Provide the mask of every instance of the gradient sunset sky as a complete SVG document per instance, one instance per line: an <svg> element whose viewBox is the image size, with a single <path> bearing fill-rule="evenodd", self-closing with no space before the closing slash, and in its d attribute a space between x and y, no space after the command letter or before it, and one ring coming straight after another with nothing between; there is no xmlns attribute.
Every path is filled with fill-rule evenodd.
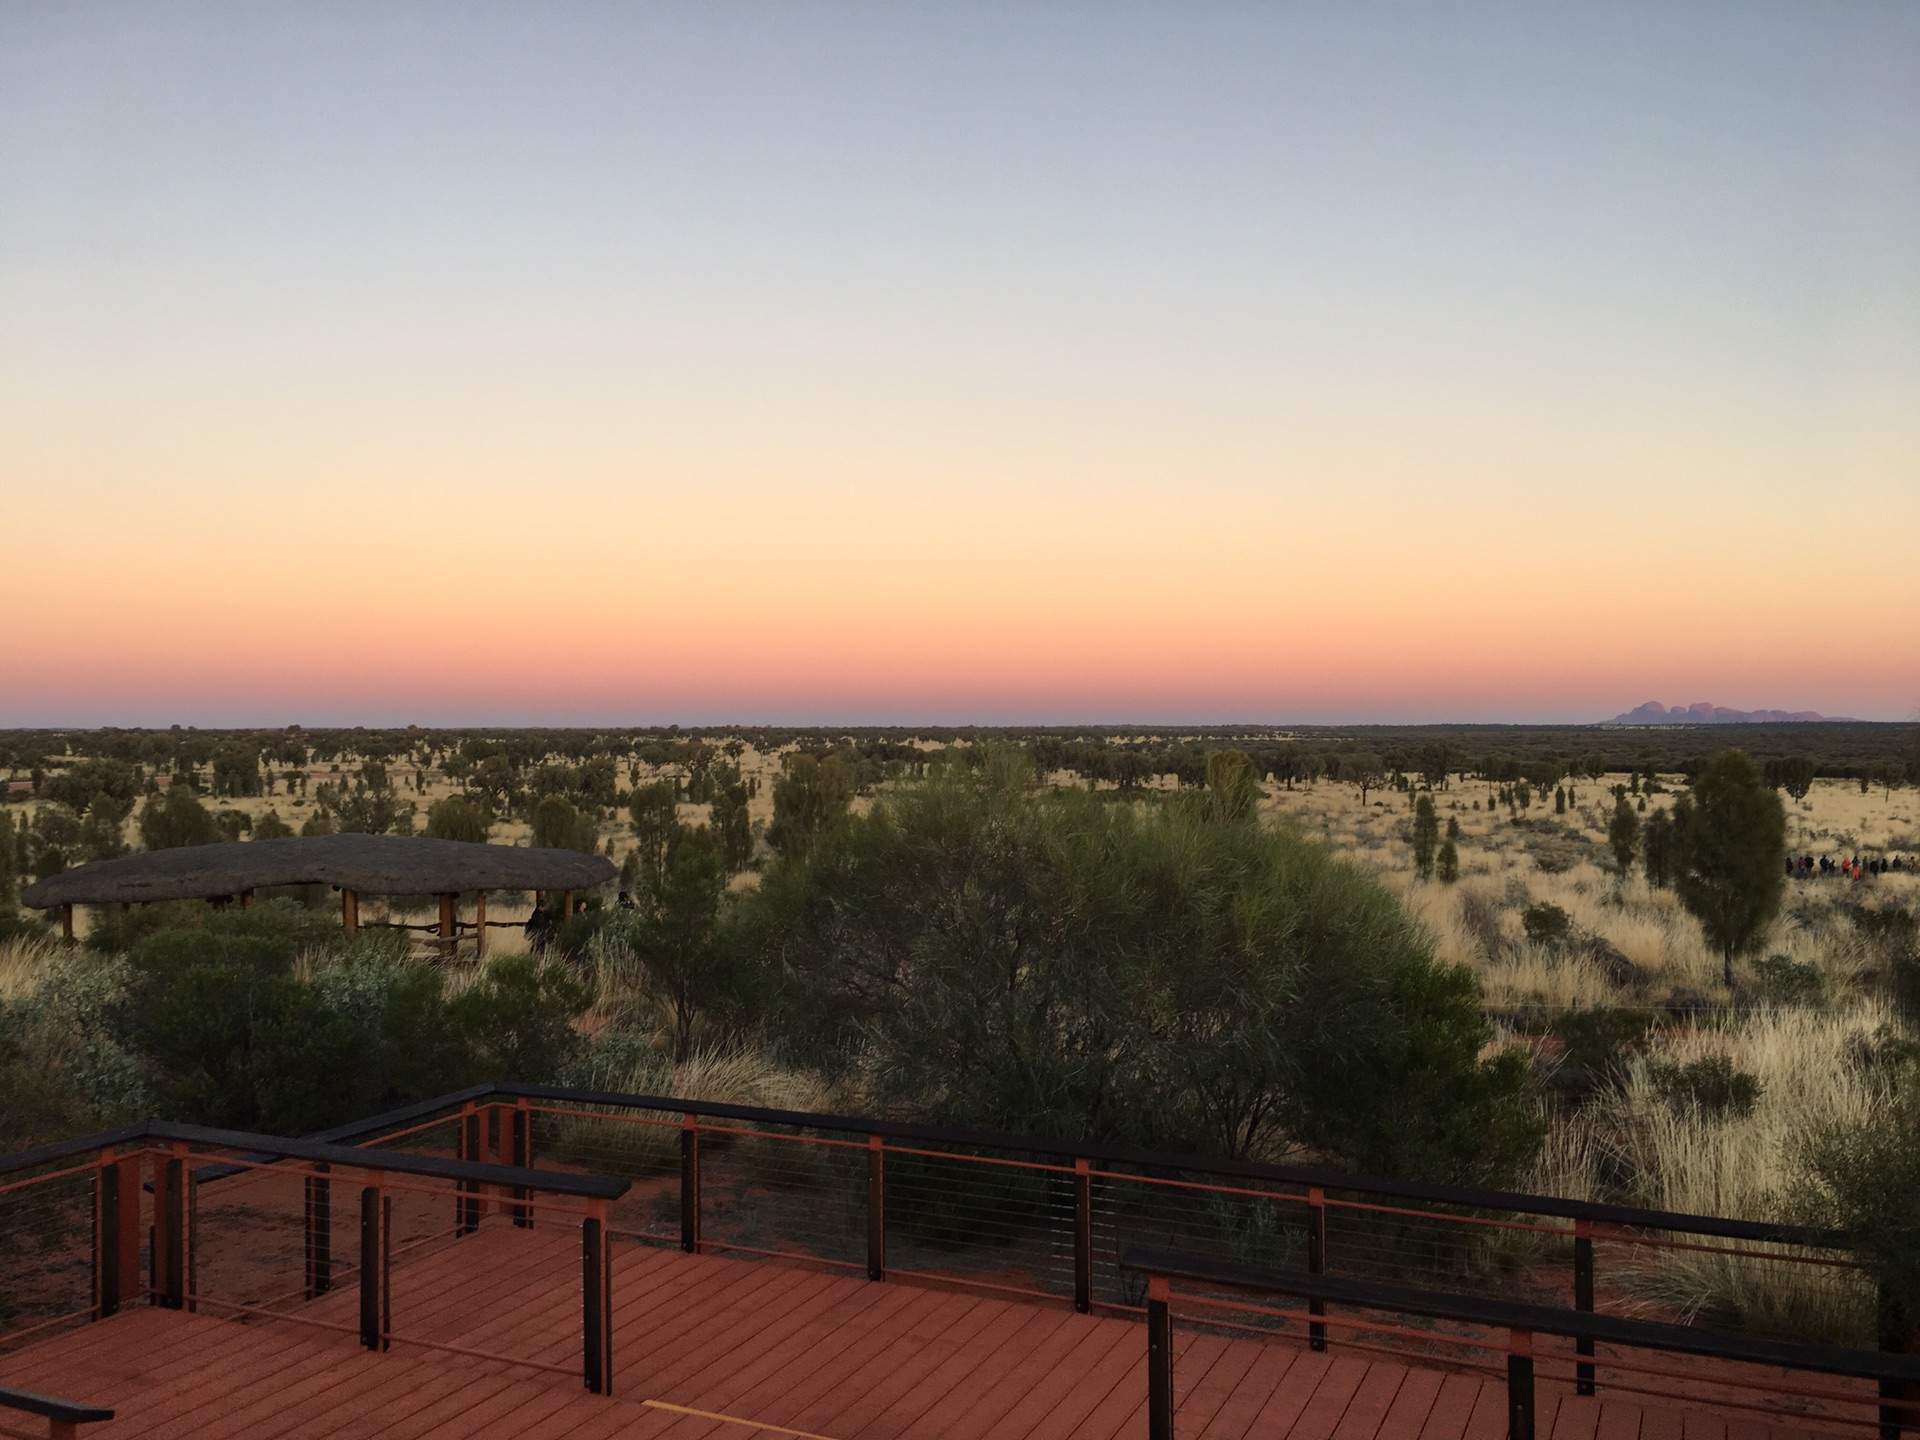
<svg viewBox="0 0 1920 1440"><path fill-rule="evenodd" d="M803 4L12 4L0 8L0 724L546 723L1598 720L1648 699L1909 719L1920 705L1920 4Z"/></svg>

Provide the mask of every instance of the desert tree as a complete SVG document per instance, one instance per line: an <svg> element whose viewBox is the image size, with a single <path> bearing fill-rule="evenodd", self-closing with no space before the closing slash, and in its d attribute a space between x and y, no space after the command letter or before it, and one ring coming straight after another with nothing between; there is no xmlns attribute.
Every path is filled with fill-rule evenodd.
<svg viewBox="0 0 1920 1440"><path fill-rule="evenodd" d="M597 853L599 846L597 826L562 796L550 795L539 800L533 808L531 817L533 846L543 848L567 849L589 854Z"/></svg>
<svg viewBox="0 0 1920 1440"><path fill-rule="evenodd" d="M1436 872L1439 879L1443 884L1452 884L1457 881L1459 873L1459 861L1457 845L1454 839L1449 838L1440 845L1436 859Z"/></svg>
<svg viewBox="0 0 1920 1440"><path fill-rule="evenodd" d="M1431 793L1423 793L1417 797L1412 832L1412 846L1417 874L1424 880L1432 876L1439 833L1437 817Z"/></svg>
<svg viewBox="0 0 1920 1440"><path fill-rule="evenodd" d="M787 757L784 773L773 786L774 818L767 838L774 847L782 852L805 846L836 818L846 813L855 789L852 774L837 756L818 758L798 753Z"/></svg>
<svg viewBox="0 0 1920 1440"><path fill-rule="evenodd" d="M1340 756L1340 778L1358 787L1362 805L1366 804L1369 791L1381 785L1384 773L1383 763L1379 755L1369 751L1357 751Z"/></svg>
<svg viewBox="0 0 1920 1440"><path fill-rule="evenodd" d="M727 760L714 764L709 775L710 824L718 853L725 871L730 874L745 869L753 854L753 835L749 809L749 787L735 761Z"/></svg>
<svg viewBox="0 0 1920 1440"><path fill-rule="evenodd" d="M1777 910L1784 887L1785 817L1779 798L1744 753L1733 749L1714 756L1674 807L1673 821L1677 843L1676 890L1683 905L1700 921L1708 942L1722 953L1724 982L1731 987L1733 959L1758 941Z"/></svg>
<svg viewBox="0 0 1920 1440"><path fill-rule="evenodd" d="M223 837L213 816L186 784L174 783L148 799L139 812L138 827L142 842L149 851L217 843Z"/></svg>
<svg viewBox="0 0 1920 1440"><path fill-rule="evenodd" d="M435 802L428 808L425 835L434 838L486 844L490 836L491 818L480 804L463 795L451 795Z"/></svg>
<svg viewBox="0 0 1920 1440"><path fill-rule="evenodd" d="M1608 843L1614 855L1619 873L1624 878L1628 872L1639 845L1641 825L1638 815L1630 802L1624 795L1616 799L1616 805L1608 827Z"/></svg>
<svg viewBox="0 0 1920 1440"><path fill-rule="evenodd" d="M295 832L278 814L277 809L270 809L254 822L251 838L257 841L291 837Z"/></svg>
<svg viewBox="0 0 1920 1440"><path fill-rule="evenodd" d="M643 870L657 872L665 866L669 852L677 841L679 826L677 815L677 784L671 779L662 779L646 785L636 785L629 793L628 806L631 828L637 842L635 853Z"/></svg>

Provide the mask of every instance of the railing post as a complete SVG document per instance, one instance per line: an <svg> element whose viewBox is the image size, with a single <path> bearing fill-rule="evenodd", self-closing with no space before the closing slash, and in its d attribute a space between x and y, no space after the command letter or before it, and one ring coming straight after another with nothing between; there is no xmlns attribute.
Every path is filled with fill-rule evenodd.
<svg viewBox="0 0 1920 1440"><path fill-rule="evenodd" d="M117 1301L121 1306L132 1300L140 1288L142 1242L145 1232L142 1227L143 1157L140 1152L120 1158L113 1164L118 1177L114 1183L118 1193L118 1218L117 1223L119 1254L115 1271L118 1278Z"/></svg>
<svg viewBox="0 0 1920 1440"><path fill-rule="evenodd" d="M606 1202L596 1199L590 1202L590 1214L582 1221L583 1381L586 1389L595 1394L612 1394L612 1331L609 1248L605 1231Z"/></svg>
<svg viewBox="0 0 1920 1440"><path fill-rule="evenodd" d="M189 1166L184 1172L185 1224L185 1307L190 1314L197 1311L198 1234L198 1197L199 1181Z"/></svg>
<svg viewBox="0 0 1920 1440"><path fill-rule="evenodd" d="M531 1115L527 1100L522 1096L511 1112L511 1128L510 1163L518 1168L531 1169L533 1164ZM514 1187L515 1204L511 1207L512 1223L519 1228L530 1228L532 1223L531 1192L527 1187Z"/></svg>
<svg viewBox="0 0 1920 1440"><path fill-rule="evenodd" d="M390 1321L388 1254L385 1232L390 1210L377 1184L367 1184L361 1191L359 1300L360 1343L369 1350L382 1350Z"/></svg>
<svg viewBox="0 0 1920 1440"><path fill-rule="evenodd" d="M1877 1290L1878 1349L1887 1353L1904 1353L1907 1347L1906 1305L1901 1296L1883 1280ZM1882 1440L1899 1440L1907 1424L1905 1407L1900 1403L1906 1399L1909 1387L1901 1380L1884 1378L1878 1381L1880 1433Z"/></svg>
<svg viewBox="0 0 1920 1440"><path fill-rule="evenodd" d="M331 1184L326 1163L314 1165L315 1173L307 1176L304 1183L305 1254L306 1288L307 1298L315 1298L331 1290Z"/></svg>
<svg viewBox="0 0 1920 1440"><path fill-rule="evenodd" d="M480 1218L480 1203L477 1197L478 1187L476 1182L462 1180L456 1185L456 1235L463 1236L477 1231ZM459 1131L459 1159L477 1163L481 1158L481 1116L472 1102L467 1102L463 1107Z"/></svg>
<svg viewBox="0 0 1920 1440"><path fill-rule="evenodd" d="M1091 1163L1086 1157L1077 1157L1075 1161L1074 1186L1074 1303L1077 1313L1090 1313L1092 1280L1092 1230Z"/></svg>
<svg viewBox="0 0 1920 1440"><path fill-rule="evenodd" d="M1325 1190L1317 1185L1309 1188L1308 1209L1308 1272L1317 1275L1325 1273ZM1309 1320L1309 1347L1315 1351L1323 1351L1327 1349L1326 1325L1318 1320ZM1308 1301L1309 1315L1320 1316L1326 1314L1326 1302L1322 1298L1310 1297Z"/></svg>
<svg viewBox="0 0 1920 1440"><path fill-rule="evenodd" d="M884 1193L884 1144L882 1135L870 1134L868 1144L867 1175L867 1274L870 1281L884 1281L886 1266L885 1208Z"/></svg>
<svg viewBox="0 0 1920 1440"><path fill-rule="evenodd" d="M1573 1250L1574 1309L1591 1314L1594 1310L1594 1275L1592 1230L1591 1221L1579 1218L1575 1223L1575 1236ZM1576 1393L1589 1396L1596 1393L1595 1367L1590 1358L1583 1358L1576 1364ZM1575 1338L1576 1353L1583 1357L1592 1357L1595 1353L1594 1340L1589 1334Z"/></svg>
<svg viewBox="0 0 1920 1440"><path fill-rule="evenodd" d="M1147 1304L1148 1377L1149 1387L1148 1407L1149 1440L1174 1440L1174 1376L1170 1302L1170 1282L1166 1276L1152 1274L1149 1278Z"/></svg>
<svg viewBox="0 0 1920 1440"><path fill-rule="evenodd" d="M162 1180L157 1197L160 1211L159 1241L162 1257L156 1267L161 1272L157 1285L163 1307L179 1310L185 1306L186 1236L185 1165L178 1155L169 1155L161 1168Z"/></svg>
<svg viewBox="0 0 1920 1440"><path fill-rule="evenodd" d="M700 1248L700 1178L698 1116L687 1113L683 1118L681 1138L681 1249L687 1253L698 1253Z"/></svg>
<svg viewBox="0 0 1920 1440"><path fill-rule="evenodd" d="M1509 1440L1535 1440L1535 1390L1531 1332L1514 1328L1510 1333L1508 1364L1508 1402Z"/></svg>
<svg viewBox="0 0 1920 1440"><path fill-rule="evenodd" d="M120 1298L120 1209L119 1192L120 1172L112 1149L101 1150L94 1177L94 1235L93 1258L96 1319L104 1319L118 1312Z"/></svg>

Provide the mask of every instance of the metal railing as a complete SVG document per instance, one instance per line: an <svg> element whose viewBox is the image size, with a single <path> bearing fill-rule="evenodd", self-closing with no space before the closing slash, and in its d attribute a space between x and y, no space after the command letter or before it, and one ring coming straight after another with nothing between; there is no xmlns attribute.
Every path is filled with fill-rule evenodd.
<svg viewBox="0 0 1920 1440"><path fill-rule="evenodd" d="M580 1376L591 1391L605 1393L612 1382L610 1262L606 1212L630 1187L625 1179L430 1155L146 1121L0 1160L0 1228L29 1216L0 1298L0 1349L68 1325L111 1316L138 1299L167 1308L253 1320L284 1320L356 1335L364 1347L381 1351L401 1343ZM582 1347L577 1364L458 1345L395 1323L394 1261L422 1257L477 1230L483 1213L498 1213L517 1229L532 1229L537 1208L542 1228L578 1224ZM351 1286L353 1303L313 1304Z"/></svg>
<svg viewBox="0 0 1920 1440"><path fill-rule="evenodd" d="M1559 1380L1565 1392L1592 1393L1577 1377L1597 1363L1577 1357L1598 1355L1608 1390L1774 1416L1791 1413L1797 1429L1872 1429L1896 1440L1919 1412L1920 1358L1786 1341L1537 1305L1290 1271L1253 1269L1190 1256L1129 1249L1121 1263L1147 1279L1149 1440L1173 1440L1180 1398L1174 1325L1182 1317L1196 1329L1231 1335L1270 1334L1278 1327L1338 1327L1351 1335L1344 1347L1431 1360L1443 1353L1454 1367L1500 1372L1488 1357L1504 1359L1509 1440L1534 1440L1540 1380ZM1639 1358L1646 1352L1720 1362L1718 1372L1675 1368ZM1872 1382L1845 1389L1811 1383L1808 1375ZM1283 1309L1265 1298L1278 1295L1318 1307ZM1447 1323L1452 1330L1408 1327L1407 1317ZM1541 1343L1544 1336L1583 1347L1557 1353Z"/></svg>

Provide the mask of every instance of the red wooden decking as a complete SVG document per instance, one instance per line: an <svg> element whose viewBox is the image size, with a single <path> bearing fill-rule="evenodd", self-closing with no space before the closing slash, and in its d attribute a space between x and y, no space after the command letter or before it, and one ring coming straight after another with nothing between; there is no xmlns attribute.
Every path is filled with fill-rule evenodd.
<svg viewBox="0 0 1920 1440"><path fill-rule="evenodd" d="M475 1437L584 1440L617 1435L695 1440L764 1440L780 1431L837 1440L1145 1440L1145 1328L1136 1322L1009 1300L821 1273L793 1266L620 1245L613 1260L614 1395L588 1395L580 1383L579 1236L562 1226L519 1232L492 1220L477 1234L411 1254L392 1268L394 1348L374 1355L357 1344L357 1291L339 1291L293 1312L341 1330L285 1320L236 1321L141 1306L0 1358L0 1382L118 1409L118 1419L82 1431L100 1437ZM1490 1379L1276 1341L1223 1338L1179 1330L1177 1431L1183 1440L1504 1440L1505 1385ZM1539 1440L1800 1440L1803 1432L1720 1414L1563 1395L1542 1387ZM524 1361L527 1365L424 1347L420 1341Z"/></svg>

